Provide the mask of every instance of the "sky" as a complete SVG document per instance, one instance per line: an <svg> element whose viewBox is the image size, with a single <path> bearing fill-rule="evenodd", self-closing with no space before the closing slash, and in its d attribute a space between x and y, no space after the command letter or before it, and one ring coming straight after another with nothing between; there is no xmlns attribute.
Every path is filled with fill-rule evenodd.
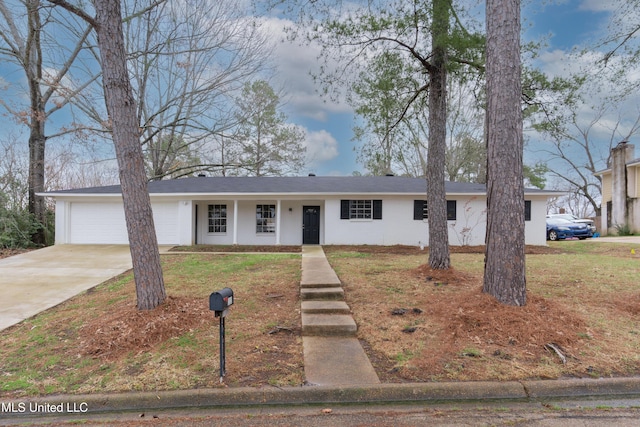
<svg viewBox="0 0 640 427"><path fill-rule="evenodd" d="M275 44L271 62L277 66L272 82L275 87L284 91L282 98L284 102L283 111L288 117L288 122L296 125L305 131L306 137L304 144L307 150L308 164L300 174L314 173L318 175L351 175L355 172L366 173L362 165L358 164L355 151L356 143L353 139L353 129L357 119L349 105L319 96L319 92L322 88L314 83L310 73L317 72L320 65L318 48L285 41L284 27L292 23L282 15L273 12L261 17L264 29ZM613 5L617 1L589 0L551 0L547 1L523 0L523 15L524 41L546 39L547 44L537 60L537 66L551 74L563 74L580 65L569 60L567 56L575 47L598 41L605 32ZM12 77L5 75L0 62L0 87ZM7 119L1 130L0 134L7 131ZM535 162L536 158L530 158L529 163Z"/></svg>
<svg viewBox="0 0 640 427"><path fill-rule="evenodd" d="M312 159L304 173L311 172L321 175L351 175L356 171L364 173L363 167L357 163L352 130L356 120L350 107L345 103L337 103L320 97L310 74L318 69L317 50L282 41L276 48L273 61L279 65L276 78L288 94L284 110L290 121L302 127L307 133L307 151L312 153ZM595 44L606 30L613 2L598 0L557 0L552 2L523 1L522 19L524 32L523 41L545 39L547 44L537 61L538 66L553 75L567 73L574 65L566 57L573 49L588 43ZM268 24L274 34L282 34L279 29L289 22L281 17L269 17Z"/></svg>

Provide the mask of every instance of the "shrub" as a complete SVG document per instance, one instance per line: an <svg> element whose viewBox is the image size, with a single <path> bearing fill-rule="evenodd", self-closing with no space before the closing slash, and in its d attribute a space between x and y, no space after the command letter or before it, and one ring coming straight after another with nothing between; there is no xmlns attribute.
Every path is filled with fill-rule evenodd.
<svg viewBox="0 0 640 427"><path fill-rule="evenodd" d="M32 246L31 235L42 227L28 211L25 207L10 207L2 193L0 193L0 248L24 248Z"/></svg>
<svg viewBox="0 0 640 427"><path fill-rule="evenodd" d="M633 235L633 233L628 224L616 224L615 227L618 236L629 236Z"/></svg>

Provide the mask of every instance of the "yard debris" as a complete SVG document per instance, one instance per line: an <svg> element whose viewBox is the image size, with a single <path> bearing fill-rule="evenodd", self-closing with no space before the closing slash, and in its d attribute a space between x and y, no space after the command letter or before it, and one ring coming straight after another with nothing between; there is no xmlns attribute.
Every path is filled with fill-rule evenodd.
<svg viewBox="0 0 640 427"><path fill-rule="evenodd" d="M281 298L285 296L282 294L267 294L266 297L269 298L275 299L276 298Z"/></svg>
<svg viewBox="0 0 640 427"><path fill-rule="evenodd" d="M281 332L279 331L283 331L294 332L294 329L292 328L281 326L276 326L276 327L268 332L268 334L275 334Z"/></svg>
<svg viewBox="0 0 640 427"><path fill-rule="evenodd" d="M407 333L412 333L416 331L417 329L417 327L407 327L403 329L402 332Z"/></svg>
<svg viewBox="0 0 640 427"><path fill-rule="evenodd" d="M407 314L410 310L405 308L396 308L391 311L392 316L393 315L403 315ZM418 315L423 313L423 310L419 308L414 308L410 311L414 314Z"/></svg>
<svg viewBox="0 0 640 427"><path fill-rule="evenodd" d="M566 357L564 354L564 350L558 345L554 343L548 343L544 346L547 350L551 350L556 353L561 360L563 364L566 364Z"/></svg>

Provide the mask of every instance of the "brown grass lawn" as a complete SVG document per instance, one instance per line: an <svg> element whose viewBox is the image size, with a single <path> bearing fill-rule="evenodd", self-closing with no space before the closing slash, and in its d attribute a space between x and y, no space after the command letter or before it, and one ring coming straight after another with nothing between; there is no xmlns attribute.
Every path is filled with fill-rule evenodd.
<svg viewBox="0 0 640 427"><path fill-rule="evenodd" d="M443 274L426 268L427 254L414 247L324 247L329 260L343 282L347 299L359 328L358 335L383 382L482 380L640 375L640 248L619 244L556 241L548 248L530 248L527 258L528 304L525 308L503 307L481 292L483 264L482 248L463 248L452 254L453 269ZM130 273L111 280L52 309L0 333L0 397L65 393L275 385L298 386L304 383L299 304L300 256L286 253L218 254L200 253L163 255L168 302L151 312L136 312L134 284ZM208 309L208 294L227 285L234 289L235 301L227 318L227 374L222 385L219 378L218 321Z"/></svg>
<svg viewBox="0 0 640 427"><path fill-rule="evenodd" d="M369 254L353 251L335 252L328 250L330 261L344 283L346 295L359 328L359 333L382 381L504 380L529 378L590 377L638 374L640 369L640 327L638 323L640 311L640 259L626 247L585 242L561 242L552 246L548 254L527 255L528 305L522 308L503 306L482 292L483 255L462 253L452 255L454 269L445 273L432 271L424 265L424 255L397 257L390 254Z"/></svg>

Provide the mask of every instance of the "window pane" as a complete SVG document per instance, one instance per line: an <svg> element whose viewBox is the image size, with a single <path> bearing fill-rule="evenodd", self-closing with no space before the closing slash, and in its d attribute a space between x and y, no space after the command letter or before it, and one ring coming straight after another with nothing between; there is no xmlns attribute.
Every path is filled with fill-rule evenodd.
<svg viewBox="0 0 640 427"><path fill-rule="evenodd" d="M372 219L372 200L351 200L349 209L350 211L350 219Z"/></svg>
<svg viewBox="0 0 640 427"><path fill-rule="evenodd" d="M276 220L276 209L275 205L256 205L256 233L275 233Z"/></svg>
<svg viewBox="0 0 640 427"><path fill-rule="evenodd" d="M227 206L223 204L219 204L215 205L208 205L208 229L209 233L225 233L227 230Z"/></svg>

